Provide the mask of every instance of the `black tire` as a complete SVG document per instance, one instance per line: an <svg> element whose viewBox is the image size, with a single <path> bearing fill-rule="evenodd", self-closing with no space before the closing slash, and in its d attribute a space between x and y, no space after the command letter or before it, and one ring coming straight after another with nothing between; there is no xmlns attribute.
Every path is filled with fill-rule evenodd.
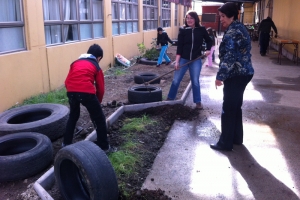
<svg viewBox="0 0 300 200"><path fill-rule="evenodd" d="M141 58L139 62L140 64L149 65L157 65L157 60L149 60L145 58ZM164 61L161 63L163 64L166 62Z"/></svg>
<svg viewBox="0 0 300 200"><path fill-rule="evenodd" d="M134 82L137 84L142 84L146 82L150 81L158 77L158 74L147 72L143 73L140 73L134 76ZM155 80L149 84L159 84L161 79L159 78L156 80Z"/></svg>
<svg viewBox="0 0 300 200"><path fill-rule="evenodd" d="M53 153L52 144L49 138L43 134L32 132L23 132L21 133L16 133L7 135L0 137L0 182L21 180L22 179L28 178L40 172L48 166L51 162L53 158Z"/></svg>
<svg viewBox="0 0 300 200"><path fill-rule="evenodd" d="M162 89L159 87L151 86L147 85L149 86L134 86L128 89L128 101L131 103L145 103L162 101Z"/></svg>
<svg viewBox="0 0 300 200"><path fill-rule="evenodd" d="M38 104L26 105L8 110L0 114L0 136L12 133L21 132L36 132L41 133L47 136L52 140L54 140L62 136L65 131L66 125L68 119L69 109L68 107L60 104L42 103Z"/></svg>
<svg viewBox="0 0 300 200"><path fill-rule="evenodd" d="M114 170L104 151L100 149L97 145L90 141L85 140L67 146L63 148L57 153L54 164L54 170L55 178L61 193L64 199L95 200L118 200L118 184Z"/></svg>

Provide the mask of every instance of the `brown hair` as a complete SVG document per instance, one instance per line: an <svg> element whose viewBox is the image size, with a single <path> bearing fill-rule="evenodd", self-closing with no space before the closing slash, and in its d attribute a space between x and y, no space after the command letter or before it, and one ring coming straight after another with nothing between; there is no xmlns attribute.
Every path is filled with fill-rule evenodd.
<svg viewBox="0 0 300 200"><path fill-rule="evenodd" d="M190 15L195 21L195 27L200 27L200 21L198 15L196 11L191 10L187 12L185 16ZM186 19L185 20L185 26L188 27L188 25Z"/></svg>

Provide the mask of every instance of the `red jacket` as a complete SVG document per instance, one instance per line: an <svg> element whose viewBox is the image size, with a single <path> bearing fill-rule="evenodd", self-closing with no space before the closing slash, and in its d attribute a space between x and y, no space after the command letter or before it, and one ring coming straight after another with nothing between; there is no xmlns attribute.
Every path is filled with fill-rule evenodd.
<svg viewBox="0 0 300 200"><path fill-rule="evenodd" d="M65 81L65 85L67 90L67 92L81 92L85 93L96 94L97 98L101 104L104 94L104 77L103 73L96 60L89 61L89 59L79 59L71 64L69 72L67 77Z"/></svg>

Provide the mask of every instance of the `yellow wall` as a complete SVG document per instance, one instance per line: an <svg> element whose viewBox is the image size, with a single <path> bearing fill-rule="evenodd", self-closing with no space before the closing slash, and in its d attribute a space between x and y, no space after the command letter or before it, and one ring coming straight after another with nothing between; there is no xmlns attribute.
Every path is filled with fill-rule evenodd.
<svg viewBox="0 0 300 200"><path fill-rule="evenodd" d="M90 45L96 43L100 45L104 51L104 56L100 63L101 68L105 71L110 67L114 65L114 54L119 53L128 58L139 55L137 44L144 42L147 48L151 47L152 38L156 38L157 34L157 30L143 31L143 5L139 2L139 32L135 33L117 36L112 36L111 1L104 1L104 38L70 43L60 45L46 46L44 30L43 10L42 1L23 0L25 31L27 50L13 53L4 54L0 55L0 113L19 102L20 104L25 99L37 94L44 93L57 89L63 85L71 63L78 58L80 54L85 53ZM171 27L165 29L172 40L177 38L178 30L178 26L174 26L174 13L175 4L171 3ZM179 16L177 21L182 22L181 14L183 10L183 6L179 6L178 11Z"/></svg>
<svg viewBox="0 0 300 200"><path fill-rule="evenodd" d="M254 11L255 13L254 9L254 7L255 9L254 4L250 3L244 3L244 21L243 19L244 24L253 24L254 22Z"/></svg>
<svg viewBox="0 0 300 200"><path fill-rule="evenodd" d="M279 37L287 38L291 39L300 40L300 24L299 26L300 18L300 14L299 10L300 6L300 1L298 0L273 0L274 4L273 9L273 14L272 18L278 30L278 33ZM294 49L292 45L286 45L283 47L289 51L289 52L293 52ZM300 50L299 53L297 54L300 54Z"/></svg>

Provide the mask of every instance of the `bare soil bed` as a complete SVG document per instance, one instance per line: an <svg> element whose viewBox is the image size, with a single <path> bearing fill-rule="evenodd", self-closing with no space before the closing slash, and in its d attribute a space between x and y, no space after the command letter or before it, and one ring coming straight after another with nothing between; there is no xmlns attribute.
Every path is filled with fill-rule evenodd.
<svg viewBox="0 0 300 200"><path fill-rule="evenodd" d="M119 137L121 128L123 124L123 120L127 117L139 117L146 114L158 123L154 125L148 126L146 132L136 133L135 139L142 142L140 146L136 151L141 157L142 163L133 177L117 177L118 181L127 182L126 190L130 192L130 197L126 198L122 195L122 191L120 191L119 199L146 199L150 200L161 199L171 199L166 192L159 189L155 191L141 190L140 189L152 166L153 162L167 135L175 119L190 120L195 118L199 115L197 110L178 104L174 106L165 106L157 108L149 108L139 112L129 113L124 113L113 126L109 128L109 135L110 144L116 147L120 146L122 142ZM103 112L107 118L120 106L130 104L127 97L128 89L136 84L134 82L134 75L144 72L150 72L160 75L164 74L174 69L170 66L162 65L159 67L152 65L135 64L128 68L120 66L112 68L105 72L105 94L102 104ZM40 199L34 191L32 186L34 182L50 168L51 168L53 163L48 168L36 175L27 179L13 182L0 183L0 199L7 200L5 199L13 200L26 199L24 200ZM81 110L81 115L77 125L73 142L76 142L85 139L87 135L93 131L94 129L89 117L88 113L83 106ZM173 77L173 72L161 78L160 84L152 84L162 88L163 101L166 99ZM179 99L182 95L190 81L188 72L184 77L179 89L177 97ZM49 192L54 199L58 200L62 199L59 191L55 185ZM62 138L53 142L54 154L53 159L61 147ZM176 46L173 46L168 49L168 54L172 61L175 59ZM112 102L116 102L117 106L111 106Z"/></svg>

